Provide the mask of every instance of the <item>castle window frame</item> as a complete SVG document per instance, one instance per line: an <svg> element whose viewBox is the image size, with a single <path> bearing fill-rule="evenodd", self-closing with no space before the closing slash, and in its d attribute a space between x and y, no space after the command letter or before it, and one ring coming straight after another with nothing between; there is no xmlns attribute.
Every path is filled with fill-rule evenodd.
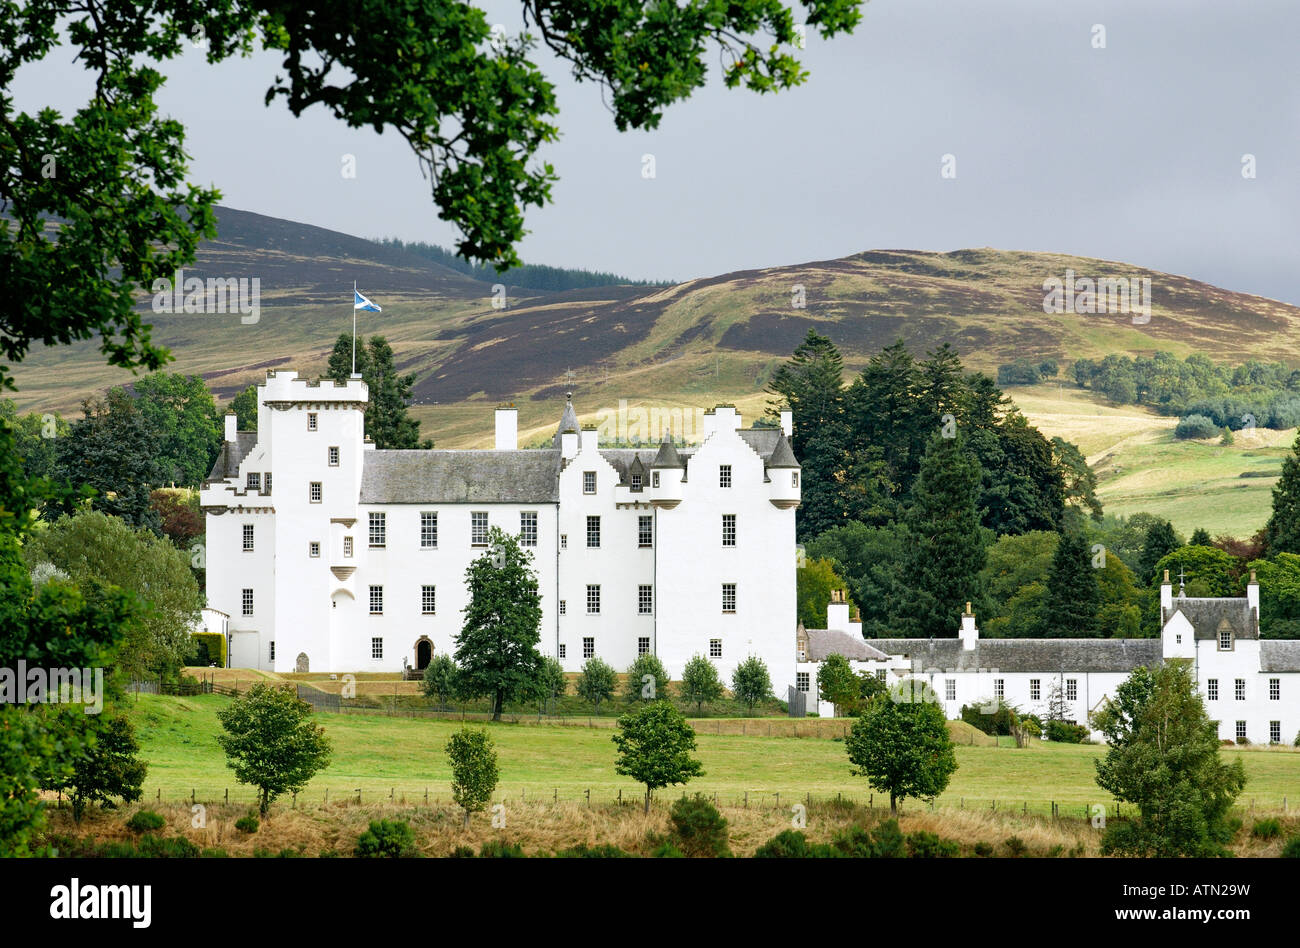
<svg viewBox="0 0 1300 948"><path fill-rule="evenodd" d="M588 615L599 615L601 611L601 588L599 584L586 584L586 603Z"/></svg>
<svg viewBox="0 0 1300 948"><path fill-rule="evenodd" d="M328 466L337 467L340 465L340 448L337 446L328 446L327 459Z"/></svg>
<svg viewBox="0 0 1300 948"><path fill-rule="evenodd" d="M1035 701L1041 700L1041 679L1034 678L1036 679L1030 679L1029 684L1030 700Z"/></svg>
<svg viewBox="0 0 1300 948"><path fill-rule="evenodd" d="M309 541L309 556L315 558L319 558L321 554L321 545L319 541Z"/></svg>
<svg viewBox="0 0 1300 948"><path fill-rule="evenodd" d="M275 660L275 641L273 640L269 642L269 660L274 663Z"/></svg>
<svg viewBox="0 0 1300 948"><path fill-rule="evenodd" d="M798 471L793 471L791 475L791 486L796 489L800 487L799 480L800 475Z"/></svg>
<svg viewBox="0 0 1300 948"><path fill-rule="evenodd" d="M642 475L638 473L630 474L630 490L633 492L641 492L643 488Z"/></svg>
<svg viewBox="0 0 1300 948"><path fill-rule="evenodd" d="M351 535L343 536L343 556L350 559L353 555L353 538Z"/></svg>
<svg viewBox="0 0 1300 948"><path fill-rule="evenodd" d="M721 659L723 655L722 639L719 638L709 639L709 655L710 659Z"/></svg>
<svg viewBox="0 0 1300 948"><path fill-rule="evenodd" d="M254 590L251 588L243 588L241 591L241 614L246 617L250 617L254 615Z"/></svg>
<svg viewBox="0 0 1300 948"><path fill-rule="evenodd" d="M368 516L369 534L369 547L373 549L381 549L386 548L386 513L370 511Z"/></svg>
<svg viewBox="0 0 1300 948"><path fill-rule="evenodd" d="M596 471L584 471L582 476L583 480L583 493L589 495L594 495L597 491Z"/></svg>
<svg viewBox="0 0 1300 948"><path fill-rule="evenodd" d="M423 615L436 615L436 585L428 584L422 584L421 589L421 610Z"/></svg>
<svg viewBox="0 0 1300 948"><path fill-rule="evenodd" d="M322 482L309 482L309 502L315 504L321 503L323 498L323 489Z"/></svg>
<svg viewBox="0 0 1300 948"><path fill-rule="evenodd" d="M383 615L384 609L384 587L381 585L369 585L369 615Z"/></svg>
<svg viewBox="0 0 1300 948"><path fill-rule="evenodd" d="M1281 722L1277 720L1269 722L1270 737L1269 740L1271 744L1281 744Z"/></svg>
<svg viewBox="0 0 1300 948"><path fill-rule="evenodd" d="M658 471L652 471L652 475L651 479L652 485L652 489L656 489L660 487L660 475Z"/></svg>
<svg viewBox="0 0 1300 948"><path fill-rule="evenodd" d="M420 549L436 549L438 545L438 513L431 511L420 511Z"/></svg>
<svg viewBox="0 0 1300 948"><path fill-rule="evenodd" d="M318 414L315 412L308 412L307 417L307 430L313 432L317 431L319 429L318 420Z"/></svg>
<svg viewBox="0 0 1300 948"><path fill-rule="evenodd" d="M737 534L736 525L737 516L734 514L722 514L721 543L722 547L735 547Z"/></svg>
<svg viewBox="0 0 1300 948"><path fill-rule="evenodd" d="M562 616L566 615L566 600L560 599L558 605L558 613Z"/></svg>
<svg viewBox="0 0 1300 948"><path fill-rule="evenodd" d="M595 656L594 643L594 637L583 637L583 655L584 659L589 659Z"/></svg>
<svg viewBox="0 0 1300 948"><path fill-rule="evenodd" d="M737 590L737 583L722 583L722 610L723 614L735 614L736 610Z"/></svg>
<svg viewBox="0 0 1300 948"><path fill-rule="evenodd" d="M806 672L796 672L796 689L805 694L809 692L811 682L810 677L810 673Z"/></svg>
<svg viewBox="0 0 1300 948"><path fill-rule="evenodd" d="M994 697L998 699L1005 699L1005 679L999 678L994 680L993 684L994 688Z"/></svg>
<svg viewBox="0 0 1300 948"><path fill-rule="evenodd" d="M520 547L536 547L538 542L538 511L520 511Z"/></svg>
<svg viewBox="0 0 1300 948"><path fill-rule="evenodd" d="M949 678L945 680L945 700L950 702L956 700L956 679Z"/></svg>
<svg viewBox="0 0 1300 948"><path fill-rule="evenodd" d="M650 638L647 636L638 637L637 643L637 653L639 657L650 653Z"/></svg>
<svg viewBox="0 0 1300 948"><path fill-rule="evenodd" d="M719 464L719 487L723 489L727 489L731 488L733 483L732 470L732 465L728 464Z"/></svg>
<svg viewBox="0 0 1300 948"><path fill-rule="evenodd" d="M638 548L653 548L653 516L649 515L640 515L638 518Z"/></svg>
<svg viewBox="0 0 1300 948"><path fill-rule="evenodd" d="M558 648L558 658L562 660L566 658L566 647L565 643L559 643Z"/></svg>
<svg viewBox="0 0 1300 948"><path fill-rule="evenodd" d="M1234 680L1234 696L1235 700L1240 701L1246 700L1246 679L1238 678Z"/></svg>
<svg viewBox="0 0 1300 948"><path fill-rule="evenodd" d="M1219 697L1219 682L1217 678L1207 679L1207 701L1217 701Z"/></svg>
<svg viewBox="0 0 1300 948"><path fill-rule="evenodd" d="M648 584L643 584L638 586L638 615L649 615L653 614L653 587Z"/></svg>
<svg viewBox="0 0 1300 948"><path fill-rule="evenodd" d="M383 637L372 637L371 642L371 660L383 660Z"/></svg>
<svg viewBox="0 0 1300 948"><path fill-rule="evenodd" d="M471 547L486 547L488 543L489 523L489 511L471 511Z"/></svg>
<svg viewBox="0 0 1300 948"><path fill-rule="evenodd" d="M1235 730L1236 740L1239 742L1247 739L1247 722L1244 720L1237 720L1236 723Z"/></svg>
<svg viewBox="0 0 1300 948"><path fill-rule="evenodd" d="M260 472L246 472L246 492L261 491L261 476Z"/></svg>
<svg viewBox="0 0 1300 948"><path fill-rule="evenodd" d="M1067 701L1074 701L1078 700L1078 683L1077 679L1072 678L1066 679L1065 686L1065 697Z"/></svg>
<svg viewBox="0 0 1300 948"><path fill-rule="evenodd" d="M269 471L264 473L263 482L263 487L261 493L265 495L270 495L272 491L272 472Z"/></svg>
<svg viewBox="0 0 1300 948"><path fill-rule="evenodd" d="M1280 700L1280 678L1269 678L1269 700L1275 701Z"/></svg>
<svg viewBox="0 0 1300 948"><path fill-rule="evenodd" d="M254 525L247 523L242 525L242 550L246 552L254 552Z"/></svg>
<svg viewBox="0 0 1300 948"><path fill-rule="evenodd" d="M1220 629L1218 632L1218 651L1232 651L1234 648L1234 639L1232 631L1228 629Z"/></svg>
<svg viewBox="0 0 1300 948"><path fill-rule="evenodd" d="M601 547L601 519L599 515L588 515L586 518L586 547L590 549L594 548L597 549Z"/></svg>

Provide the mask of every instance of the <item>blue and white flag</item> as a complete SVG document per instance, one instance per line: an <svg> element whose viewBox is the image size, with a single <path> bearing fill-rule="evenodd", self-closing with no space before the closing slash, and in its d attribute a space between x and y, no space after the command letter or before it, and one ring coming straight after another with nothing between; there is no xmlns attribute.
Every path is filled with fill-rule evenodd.
<svg viewBox="0 0 1300 948"><path fill-rule="evenodd" d="M354 288L354 310L360 310L376 312L382 312L381 307L368 299L368 298L361 294Z"/></svg>

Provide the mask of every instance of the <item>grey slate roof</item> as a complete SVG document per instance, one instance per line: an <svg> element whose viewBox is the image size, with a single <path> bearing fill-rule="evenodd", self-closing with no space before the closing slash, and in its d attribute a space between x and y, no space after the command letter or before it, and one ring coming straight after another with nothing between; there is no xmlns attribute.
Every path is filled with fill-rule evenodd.
<svg viewBox="0 0 1300 948"><path fill-rule="evenodd" d="M558 501L558 473L560 452L553 449L488 450L377 450L365 451L360 496L361 504L404 503L552 503Z"/></svg>
<svg viewBox="0 0 1300 948"><path fill-rule="evenodd" d="M651 462L651 468L680 468L684 466L672 441L664 441Z"/></svg>
<svg viewBox="0 0 1300 948"><path fill-rule="evenodd" d="M1162 663L1161 641L1157 638L1145 639L980 639L973 650L963 650L960 639L881 639L870 640L875 647L892 655L906 656L920 664L921 670L951 670L960 671L993 670L1012 672L1128 672L1139 666L1153 667Z"/></svg>
<svg viewBox="0 0 1300 948"><path fill-rule="evenodd" d="M571 399L566 399L564 410L553 439L553 444L558 449L561 445L563 431L579 431L579 426L574 408Z"/></svg>
<svg viewBox="0 0 1300 948"><path fill-rule="evenodd" d="M806 656L808 661L820 662L832 654L838 654L849 660L886 660L890 656L874 647L860 636L839 630L805 629L807 640L807 651Z"/></svg>
<svg viewBox="0 0 1300 948"><path fill-rule="evenodd" d="M1264 672L1300 672L1300 640L1266 640L1260 640L1260 669Z"/></svg>
<svg viewBox="0 0 1300 948"><path fill-rule="evenodd" d="M781 432L766 463L768 468L789 468L798 469L800 466L796 460L789 442Z"/></svg>
<svg viewBox="0 0 1300 948"><path fill-rule="evenodd" d="M1208 598L1178 597L1173 599L1173 612L1182 612L1191 623L1197 640L1216 638L1221 624L1226 622L1236 638L1259 638L1258 615L1250 609L1247 598Z"/></svg>
<svg viewBox="0 0 1300 948"><path fill-rule="evenodd" d="M208 477L208 481L217 481L237 476L239 465L257 443L257 431L238 431L236 435L236 441L232 443L223 441L220 452Z"/></svg>
<svg viewBox="0 0 1300 948"><path fill-rule="evenodd" d="M654 449L600 449L599 454L619 472L620 483L629 484L629 475L632 471L635 463L640 461L642 473L646 470L656 455Z"/></svg>

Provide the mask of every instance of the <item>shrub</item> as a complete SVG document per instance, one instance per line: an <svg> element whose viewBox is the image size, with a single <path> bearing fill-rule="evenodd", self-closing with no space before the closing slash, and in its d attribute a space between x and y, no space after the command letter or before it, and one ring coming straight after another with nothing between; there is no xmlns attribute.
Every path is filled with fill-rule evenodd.
<svg viewBox="0 0 1300 948"><path fill-rule="evenodd" d="M204 848L201 853L201 858L228 858L228 854L226 850L219 848Z"/></svg>
<svg viewBox="0 0 1300 948"><path fill-rule="evenodd" d="M1282 836L1282 823L1276 818L1265 818L1256 821L1253 826L1251 833L1253 837L1264 839L1273 839Z"/></svg>
<svg viewBox="0 0 1300 948"><path fill-rule="evenodd" d="M1175 427L1174 436L1178 439L1206 439L1220 433L1221 426L1213 419L1201 414L1189 414L1181 419Z"/></svg>
<svg viewBox="0 0 1300 948"><path fill-rule="evenodd" d="M870 831L865 826L854 826L835 835L829 848L831 852L825 855L842 856L852 858L904 858L907 854L905 839L896 820L890 819L883 822Z"/></svg>
<svg viewBox="0 0 1300 948"><path fill-rule="evenodd" d="M471 847L463 845L457 845L449 855L449 858L475 858L476 855Z"/></svg>
<svg viewBox="0 0 1300 948"><path fill-rule="evenodd" d="M1288 841L1282 850L1280 855L1284 858L1300 858L1300 836L1295 836Z"/></svg>
<svg viewBox="0 0 1300 948"><path fill-rule="evenodd" d="M172 837L168 838L150 835L142 838L138 845L139 855L148 858L199 858L201 850L198 846L185 837Z"/></svg>
<svg viewBox="0 0 1300 948"><path fill-rule="evenodd" d="M1018 858L1026 855L1028 848L1024 841L1017 836L1011 836L1004 841L1004 846L1009 856Z"/></svg>
<svg viewBox="0 0 1300 948"><path fill-rule="evenodd" d="M629 858L631 854L612 844L604 844L594 847L589 847L584 844L579 844L574 847L558 851L555 855L560 858Z"/></svg>
<svg viewBox="0 0 1300 948"><path fill-rule="evenodd" d="M992 857L994 853L994 849L993 845L982 841L976 843L973 848L974 855L978 857Z"/></svg>
<svg viewBox="0 0 1300 948"><path fill-rule="evenodd" d="M408 822L401 820L371 820L368 830L359 837L353 854L359 858L408 858L417 855L415 847L415 835Z"/></svg>
<svg viewBox="0 0 1300 948"><path fill-rule="evenodd" d="M190 655L186 660L189 665L207 666L214 663L219 667L225 667L226 661L226 643L225 636L219 633L192 633L191 638L193 644Z"/></svg>
<svg viewBox="0 0 1300 948"><path fill-rule="evenodd" d="M243 833L250 834L256 833L260 826L259 820L254 816L250 814L235 821L235 829Z"/></svg>
<svg viewBox="0 0 1300 948"><path fill-rule="evenodd" d="M488 840L481 846L479 854L479 858L527 858L521 845L517 843L511 844L497 840Z"/></svg>
<svg viewBox="0 0 1300 948"><path fill-rule="evenodd" d="M692 797L682 797L674 802L670 811L670 818L674 826L676 846L688 857L722 857L729 856L727 821L713 804L700 793Z"/></svg>
<svg viewBox="0 0 1300 948"><path fill-rule="evenodd" d="M165 819L159 814L150 810L141 810L130 817L126 822L126 827L134 832L145 833L162 829L166 824Z"/></svg>
<svg viewBox="0 0 1300 948"><path fill-rule="evenodd" d="M963 706L961 710L961 720L992 736L1006 736L1011 734L1012 727L1016 720L1015 709L999 700L984 702L974 706ZM980 709L994 703L997 709L991 713L985 713Z"/></svg>
<svg viewBox="0 0 1300 948"><path fill-rule="evenodd" d="M905 839L908 855L913 858L954 858L960 856L960 844L954 840L943 838L931 832L925 831L917 831L906 835Z"/></svg>
<svg viewBox="0 0 1300 948"><path fill-rule="evenodd" d="M682 851L675 846L671 840L663 840L652 852L652 857L657 858L684 858Z"/></svg>
<svg viewBox="0 0 1300 948"><path fill-rule="evenodd" d="M1045 731L1048 740L1061 743L1079 744L1085 742L1088 738L1090 733L1087 727L1062 720L1048 720L1045 725Z"/></svg>
<svg viewBox="0 0 1300 948"><path fill-rule="evenodd" d="M791 829L783 831L776 836L771 838L756 850L753 858L808 858L810 854L810 848L805 834L800 831Z"/></svg>

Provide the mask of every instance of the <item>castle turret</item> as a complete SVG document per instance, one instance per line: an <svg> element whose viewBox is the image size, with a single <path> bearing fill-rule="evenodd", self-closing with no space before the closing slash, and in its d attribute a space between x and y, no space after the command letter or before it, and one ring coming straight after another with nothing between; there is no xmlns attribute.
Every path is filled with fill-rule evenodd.
<svg viewBox="0 0 1300 948"><path fill-rule="evenodd" d="M775 506L782 509L797 507L801 503L800 468L786 437L783 432L778 438L766 466L770 487L769 500Z"/></svg>
<svg viewBox="0 0 1300 948"><path fill-rule="evenodd" d="M665 440L661 445L657 454L650 466L651 472L651 502L654 506L667 509L675 508L683 498L683 490L684 466L671 440Z"/></svg>

